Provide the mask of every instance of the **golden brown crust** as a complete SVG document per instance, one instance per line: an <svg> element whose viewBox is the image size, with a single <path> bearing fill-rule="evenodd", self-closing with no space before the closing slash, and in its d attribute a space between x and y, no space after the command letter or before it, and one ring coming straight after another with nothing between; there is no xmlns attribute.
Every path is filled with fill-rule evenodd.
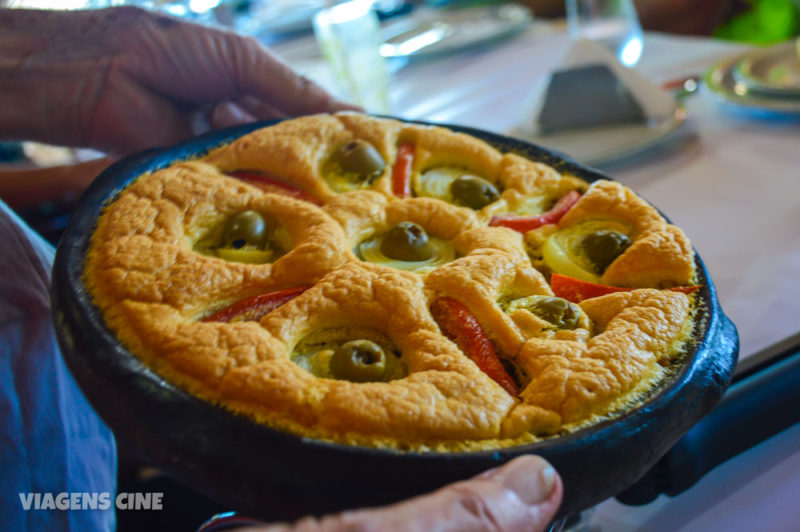
<svg viewBox="0 0 800 532"><path fill-rule="evenodd" d="M526 308L503 309L513 300L554 295L546 279L529 257L549 234L591 218L613 218L633 226L633 245L604 272L603 282L638 288L686 284L694 275L692 248L682 231L668 224L652 207L618 183L599 182L591 186L545 165L499 151L478 139L439 128L346 113L299 118L253 132L195 161L183 162L138 179L111 202L98 221L86 262L85 279L94 301L121 342L156 371L192 393L280 429L303 435L348 443L418 449L469 450L509 445L554 434L631 404L659 380L691 331L691 296L648 288L591 299L580 304L579 324L563 331ZM387 382L359 383L319 376L297 363L297 350L313 335L368 330L394 345L407 374ZM461 166L501 186L501 199L478 211L430 198L398 199L391 194L391 167L401 142L414 143L414 175L436 165ZM416 222L432 236L451 243L456 258L424 275L359 260L358 243L403 221ZM440 297L457 299L469 308L505 360L516 368L521 394L513 398L441 332L429 308ZM291 246L265 265L231 262L201 252L198 243L219 232L227 218L245 210L255 210L284 232ZM336 193L325 176L331 156L354 138L369 141L388 162L381 176L362 190ZM255 322L207 323L198 319L243 298L298 286L311 288ZM501 227L487 227L492 214L543 212L570 190L587 191L561 222L523 234ZM319 198L322 206L261 190L226 174L241 170L275 177Z"/></svg>
<svg viewBox="0 0 800 532"><path fill-rule="evenodd" d="M677 227L666 224L656 230L644 232L624 254L611 264L602 277L602 281L607 284L631 287L659 287L663 288L689 284L695 275L691 245L684 233Z"/></svg>
<svg viewBox="0 0 800 532"><path fill-rule="evenodd" d="M343 145L353 139L353 135L333 116L318 116L313 119L307 118L282 122L257 135L246 135L206 156L203 160L227 173L242 170L258 170L275 177L294 183L304 190L324 200L330 198L334 193L321 177L321 167L335 146Z"/></svg>
<svg viewBox="0 0 800 532"><path fill-rule="evenodd" d="M631 292L610 294L582 302L581 307L595 323L597 334L585 343L556 341L533 338L524 345L518 358L532 380L522 393L525 402L559 413L566 424L606 411L609 404L635 389L639 385L657 378L664 369L658 364L659 358L676 353L676 344L686 338L686 326L689 315L689 298L683 293L644 289Z"/></svg>
<svg viewBox="0 0 800 532"><path fill-rule="evenodd" d="M528 264L511 255L490 249L483 249L470 256L464 257L441 267L427 276L425 280L426 286L432 293L431 298L450 297L464 302L494 340L501 351L510 357L515 357L527 336L510 315L505 313L500 307L499 302L503 297L525 297L531 295L553 295L543 276Z"/></svg>
<svg viewBox="0 0 800 532"><path fill-rule="evenodd" d="M612 220L629 225L632 229L630 247L611 263L599 279L602 284L635 288L647 287L664 288L690 284L695 275L693 252L689 241L682 230L670 224L652 207L622 184L610 181L601 180L593 183L576 204L561 219L557 224L549 224L528 233L526 239L534 256L538 256L542 245L549 235L587 221L600 220Z"/></svg>
<svg viewBox="0 0 800 532"><path fill-rule="evenodd" d="M98 306L104 310L122 300L165 303L178 309L185 316L194 316L200 312L245 297L282 287L308 284L352 258L346 247L341 228L312 205L280 195L266 194L214 171L202 164L185 163L158 172L138 181L128 188L101 219L92 239L92 250L87 261L87 279ZM247 264L228 261L199 253L193 249L193 244L222 223L226 216L248 209L259 211L285 229L293 243L293 248L270 264Z"/></svg>
<svg viewBox="0 0 800 532"><path fill-rule="evenodd" d="M487 144L473 137L459 133L454 133L440 127L409 125L402 130L398 138L399 142L411 142L416 146L413 170L419 173L436 166L459 166L474 172L493 182L497 181L499 165L502 155Z"/></svg>
<svg viewBox="0 0 800 532"><path fill-rule="evenodd" d="M547 211L556 200L572 190L585 191L588 183L580 179L570 176L561 174L553 168L543 163L533 162L518 155L509 153L504 155L500 163L498 182L502 185L503 191L500 201L487 207L484 211L488 216L513 212L521 214L536 214Z"/></svg>

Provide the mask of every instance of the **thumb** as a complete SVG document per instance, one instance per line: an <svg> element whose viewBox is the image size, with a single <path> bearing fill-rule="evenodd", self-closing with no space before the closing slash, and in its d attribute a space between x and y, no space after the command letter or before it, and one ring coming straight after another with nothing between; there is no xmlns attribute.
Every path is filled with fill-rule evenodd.
<svg viewBox="0 0 800 532"><path fill-rule="evenodd" d="M563 495L562 483L556 471L542 458L528 455L517 458L499 468L485 473L469 480L452 484L432 493L390 506L376 509L351 511L318 519L306 518L294 524L275 524L236 530L238 532L344 532L350 530L391 530L395 532L514 532L522 530L536 532L544 531L555 516Z"/></svg>
<svg viewBox="0 0 800 532"><path fill-rule="evenodd" d="M318 523L322 531L338 531L359 528L414 532L440 531L479 532L540 531L545 529L553 518L561 502L563 491L561 482L554 468L541 458L533 456L522 456L501 467L469 480L452 484L433 493L391 506L374 510L357 511L324 518Z"/></svg>

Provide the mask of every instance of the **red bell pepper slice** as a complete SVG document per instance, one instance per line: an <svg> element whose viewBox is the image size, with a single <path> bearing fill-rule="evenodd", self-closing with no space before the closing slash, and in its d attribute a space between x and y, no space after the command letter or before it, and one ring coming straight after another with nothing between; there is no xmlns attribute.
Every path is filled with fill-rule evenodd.
<svg viewBox="0 0 800 532"><path fill-rule="evenodd" d="M311 286L303 286L295 288L282 290L258 295L241 300L202 319L203 322L223 322L225 323L233 321L258 321L267 314L291 300L306 291Z"/></svg>
<svg viewBox="0 0 800 532"><path fill-rule="evenodd" d="M613 293L622 292L628 292L634 290L633 288L609 286L582 280L559 274L553 273L551 277L551 288L556 296L563 298L574 303L580 303L581 301ZM681 286L668 289L670 290L683 293L690 294L700 289L700 286Z"/></svg>
<svg viewBox="0 0 800 532"><path fill-rule="evenodd" d="M407 198L411 196L411 174L413 161L414 157L415 145L411 143L406 142L399 144L392 172L392 191L395 196L402 198Z"/></svg>
<svg viewBox="0 0 800 532"><path fill-rule="evenodd" d="M241 180L259 188L266 192L279 194L291 197L318 205L323 204L320 200L311 194L307 193L292 185L277 179L256 173L244 171L235 171L230 174L231 176Z"/></svg>
<svg viewBox="0 0 800 532"><path fill-rule="evenodd" d="M486 374L513 396L519 395L519 389L502 364L492 343L482 326L466 306L454 299L445 297L434 301L431 307L431 311L433 316L446 336L457 344L460 349Z"/></svg>
<svg viewBox="0 0 800 532"><path fill-rule="evenodd" d="M581 196L580 192L576 190L572 190L558 200L550 210L540 215L530 216L502 215L493 217L490 222L490 226L498 226L507 227L522 233L532 230L547 224L557 223L577 202Z"/></svg>

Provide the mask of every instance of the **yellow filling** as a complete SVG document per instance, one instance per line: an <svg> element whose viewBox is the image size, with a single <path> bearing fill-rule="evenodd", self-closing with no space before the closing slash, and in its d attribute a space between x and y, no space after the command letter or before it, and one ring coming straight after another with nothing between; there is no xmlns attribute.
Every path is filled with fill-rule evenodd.
<svg viewBox="0 0 800 532"><path fill-rule="evenodd" d="M542 247L542 253L545 264L554 272L586 281L599 283L601 276L594 272L594 267L582 250L581 243L586 236L600 230L610 230L619 232L630 236L633 230L627 225L611 220L591 220L567 228L551 234L545 241Z"/></svg>
<svg viewBox="0 0 800 532"><path fill-rule="evenodd" d="M452 261L456 258L455 247L448 241L434 237L429 237L428 245L433 249L431 258L421 261L406 261L394 259L387 256L381 251L382 237L377 237L365 241L357 246L357 255L363 260L369 262L402 270L423 274L429 273L442 265Z"/></svg>
<svg viewBox="0 0 800 532"><path fill-rule="evenodd" d="M403 378L408 375L407 365L403 362L400 352L393 342L385 335L372 329L361 327L344 327L346 328L327 329L316 331L303 338L294 348L290 357L293 362L303 369L320 378L335 379L330 370L330 360L338 347L346 342L357 339L363 339L372 341L381 347L386 355L386 369L383 380L388 381Z"/></svg>

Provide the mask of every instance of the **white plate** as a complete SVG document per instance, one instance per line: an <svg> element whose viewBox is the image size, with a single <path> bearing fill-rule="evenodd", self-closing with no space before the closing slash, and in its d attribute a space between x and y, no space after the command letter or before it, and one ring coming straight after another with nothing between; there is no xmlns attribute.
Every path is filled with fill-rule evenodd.
<svg viewBox="0 0 800 532"><path fill-rule="evenodd" d="M674 111L670 116L661 120L652 120L648 123L607 126L565 131L546 135L528 136L517 129L509 134L564 153L584 164L593 165L608 164L634 155L665 141L684 122L686 114L684 107L676 103Z"/></svg>
<svg viewBox="0 0 800 532"><path fill-rule="evenodd" d="M411 15L386 26L383 31L385 41L380 50L382 56L390 58L433 57L484 45L513 35L529 27L534 16L526 7L512 4L502 6L486 6L451 9L415 9Z"/></svg>
<svg viewBox="0 0 800 532"><path fill-rule="evenodd" d="M777 96L800 97L800 57L798 48L796 43L793 41L752 52L744 56L741 61L734 66L732 74L735 80L745 84L754 91Z"/></svg>
<svg viewBox="0 0 800 532"><path fill-rule="evenodd" d="M745 83L737 80L733 73L736 67L743 59L744 55L738 55L719 62L704 74L701 89L723 102L740 108L765 114L794 115L800 114L800 98L780 98L761 92L755 91Z"/></svg>

